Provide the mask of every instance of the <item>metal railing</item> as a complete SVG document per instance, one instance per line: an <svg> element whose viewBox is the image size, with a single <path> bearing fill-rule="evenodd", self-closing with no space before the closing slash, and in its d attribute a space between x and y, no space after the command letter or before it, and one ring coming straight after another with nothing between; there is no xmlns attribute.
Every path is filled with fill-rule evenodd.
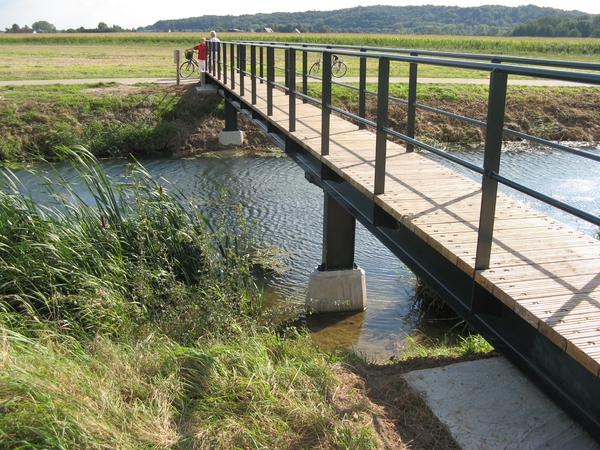
<svg viewBox="0 0 600 450"><path fill-rule="evenodd" d="M499 183L600 227L600 217L555 199L499 174L503 136L508 135L595 161L600 161L600 155L585 150L506 128L504 121L509 76L556 80L600 86L600 64L487 55L384 48L235 41L221 43L221 53L213 53L219 59L210 64L213 76L233 90L238 84L240 96L245 95L245 81L252 84L252 104L256 104L256 83L267 83L267 115L273 115L273 89L285 90L289 97L289 132L296 130L296 98L322 107L322 126L321 155L329 155L331 113L336 113L357 123L360 128L373 128L376 134L374 194L379 195L385 193L386 153L388 138L393 137L405 142L408 151L418 148L448 160L482 176L482 197L475 269L489 268L498 187ZM487 121L483 121L417 103L418 67L425 65L489 73ZM415 138L415 129L419 109L468 123L485 129L484 157L482 166L475 165L448 152ZM349 59L358 59L358 76L354 84L331 79L332 54ZM390 96L390 64L404 64L409 66L407 99ZM358 91L359 101L358 114L353 114L332 103L332 90L335 85ZM407 127L403 132L389 127L388 113L390 101L399 102L407 107ZM322 77L308 75L309 62L307 57L312 54L322 54ZM366 95L376 96L376 118L370 121L366 114ZM321 84L320 98L309 94L309 85L313 81ZM375 77L376 91L367 89L367 78ZM377 64L376 69L367 70L368 62Z"/></svg>

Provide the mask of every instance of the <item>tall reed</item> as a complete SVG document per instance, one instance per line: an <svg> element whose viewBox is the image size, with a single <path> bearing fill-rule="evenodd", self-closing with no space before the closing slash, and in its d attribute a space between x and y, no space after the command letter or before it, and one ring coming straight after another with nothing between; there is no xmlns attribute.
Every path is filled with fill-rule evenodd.
<svg viewBox="0 0 600 450"><path fill-rule="evenodd" d="M248 224L242 220L240 210L224 203L216 226L206 217L210 207L187 200L166 182L159 184L137 162L129 163L125 181L111 179L101 168L97 160L85 149L70 150L64 147L58 150L79 174L79 188L64 180L58 172L38 173L42 201L35 201L11 171L4 170L0 188L0 298L9 309L82 326L91 333L129 323L135 317L158 316L163 321L175 310L180 315L182 309L207 309L192 328L176 326L190 336L206 322L214 322L217 316L210 310L215 309L224 315L219 319L226 323L228 314L241 314L243 306L240 299L257 299L250 274L252 241ZM218 309L209 307L206 298L222 303Z"/></svg>
<svg viewBox="0 0 600 450"><path fill-rule="evenodd" d="M187 201L165 181L154 181L139 163L131 162L124 181L108 177L96 159L83 148L59 150L80 176L77 189L56 171L37 171L42 189L32 193L8 170L3 171L0 183L0 447L10 449L53 449L262 448L373 448L376 442L368 414L351 421L332 404L332 365L337 358L315 350L308 334L289 329L286 338L259 323L260 299L249 272L254 260L250 226L240 218L240 209L221 199L206 203Z"/></svg>

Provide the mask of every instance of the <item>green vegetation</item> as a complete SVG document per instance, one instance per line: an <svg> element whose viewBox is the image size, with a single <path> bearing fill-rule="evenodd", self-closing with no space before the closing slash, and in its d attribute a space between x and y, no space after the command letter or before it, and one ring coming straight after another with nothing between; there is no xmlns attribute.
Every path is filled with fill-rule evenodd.
<svg viewBox="0 0 600 450"><path fill-rule="evenodd" d="M276 42L314 43L409 49L419 49L534 57L538 56L550 59L573 59L593 55L600 59L600 44L597 39L582 38L520 37L499 37L449 36L339 33L323 34L255 33L243 33L221 32L218 37L224 41L238 40ZM152 58L153 53L165 51L168 63L172 63L172 49L186 47L195 42L207 32L191 32L167 33L145 32L147 33L63 34L37 34L33 35L11 34L0 34L0 52L5 63L10 62L3 58L22 51L21 46L29 48L28 52L21 54L23 59L43 54L45 61L48 56L56 58L55 52L60 52L61 56L73 55L75 60L79 58L97 59L98 54L92 52L100 46L113 58L118 57L123 58L120 62L128 66L132 76L138 76L136 66L140 65L144 58ZM116 53L116 47L124 47L120 53ZM60 46L67 46L70 51L64 51ZM50 69L44 65L43 72ZM35 52L42 49L42 53ZM73 46L86 46L79 48Z"/></svg>
<svg viewBox="0 0 600 450"><path fill-rule="evenodd" d="M89 34L79 33L75 34L0 34L0 80L9 80L119 78L147 78L176 77L176 68L173 59L173 50L187 48L202 36L197 33L119 33ZM219 33L220 38L224 41L233 40L272 41L314 44L350 45L383 48L413 49L520 56L533 58L560 59L594 62L600 61L600 40L591 38L505 38L493 37L477 38L470 36L419 36L368 34L270 34ZM419 71L421 77L469 78L482 76L477 72L422 65ZM357 59L350 58L346 61L349 66L348 76L356 76L358 69ZM406 76L408 69L406 64L392 68L391 76Z"/></svg>
<svg viewBox="0 0 600 450"><path fill-rule="evenodd" d="M342 420L325 399L331 380L329 357L315 350L306 334L290 330L285 340L261 324L260 294L250 275L256 243L249 238L249 226L242 220L239 207L221 201L214 205L183 201L177 192L154 181L139 164L131 163L127 182L109 179L91 155L79 147L77 153L62 149L95 203L91 206L55 173L39 175L47 202L33 202L11 172L3 172L0 193L0 424L0 442L3 448L180 448L243 448L256 445L273 448L335 447L337 442L368 440L371 431ZM211 223L202 210L211 210L218 219Z"/></svg>
<svg viewBox="0 0 600 450"><path fill-rule="evenodd" d="M306 332L282 324L275 330L272 315L262 308L261 295L250 274L260 256L262 270L270 270L258 243L250 238L251 226L243 220L240 207L228 203L226 198L210 201L185 200L163 180L159 185L139 164L131 162L125 181L110 179L98 163L84 148L60 151L79 176L77 192L54 171L37 172L45 201L32 199L13 173L3 170L0 187L0 443L3 448L53 449L84 448L268 448L297 449L378 448L380 442L366 403L353 386L337 385L334 368L343 362L362 364L356 356L318 351ZM479 348L468 340L451 351L467 353ZM409 414L423 413L412 393ZM425 416L426 427L432 426L432 416Z"/></svg>
<svg viewBox="0 0 600 450"><path fill-rule="evenodd" d="M31 33L35 31L37 33L56 33L57 31L56 27L52 24L46 21L38 21L33 23L31 29L26 25L22 28L17 24L13 24L11 28L6 28L5 33ZM78 29L74 29L62 30L68 33L110 33L115 32L136 31L134 30L126 30L117 25L114 25L110 27L104 22L100 22L96 28L92 29L87 29L83 27L79 27Z"/></svg>
<svg viewBox="0 0 600 450"><path fill-rule="evenodd" d="M417 6L397 6L377 5L375 6L361 6L330 11L315 11L243 15L239 16L231 15L208 15L172 20L162 20L145 27L140 27L137 31L207 31L214 29L219 31L236 30L263 32L267 27L275 32L290 33L336 33L377 34L386 33L424 35L424 34L497 36L508 35L515 27L528 21L551 15L573 18L581 16L581 12L542 7L531 5L512 7L493 5L474 7L440 6L429 5Z"/></svg>
<svg viewBox="0 0 600 450"><path fill-rule="evenodd" d="M587 15L584 15L573 18L566 16L545 16L541 18L533 20L529 20L525 23L518 26L511 33L512 36L533 36L556 37L600 37L600 15L593 16Z"/></svg>
<svg viewBox="0 0 600 450"><path fill-rule="evenodd" d="M186 137L184 130L192 126L208 113L222 118L224 104L217 98L211 98L200 104L192 104L181 100L179 92L173 89L162 89L154 85L139 87L133 92L125 95L113 82L87 85L58 85L14 86L0 89L0 120L3 126L0 136L0 161L11 162L31 162L39 158L54 160L56 146L67 146L82 145L97 157L111 157L154 154L171 155L178 151Z"/></svg>
<svg viewBox="0 0 600 450"><path fill-rule="evenodd" d="M178 193L158 184L137 163L129 164L128 182L120 182L106 176L93 156L82 147L72 151L60 146L57 151L69 159L80 178L79 183L70 185L61 180L59 173L39 174L40 191L36 193L37 201L22 192L27 191L10 172L3 172L2 195L0 294L4 305L14 310L64 323L67 328L80 327L88 334L122 332L128 321L142 316L167 318L181 308L204 308L209 312L181 329L192 342L205 332L203 320L211 324L211 332L226 326L228 318L211 314L212 310L223 310L228 315L242 310L241 301L253 302L249 271L253 244L247 225L240 221L238 207L219 208L218 222L212 224L197 204L185 202ZM75 186L88 191L86 197L93 199L94 206L90 208ZM218 299L223 305L209 305L204 297ZM215 210L215 205L206 204L202 207L208 211ZM205 303L194 306L193 296ZM219 293L208 297L209 292Z"/></svg>

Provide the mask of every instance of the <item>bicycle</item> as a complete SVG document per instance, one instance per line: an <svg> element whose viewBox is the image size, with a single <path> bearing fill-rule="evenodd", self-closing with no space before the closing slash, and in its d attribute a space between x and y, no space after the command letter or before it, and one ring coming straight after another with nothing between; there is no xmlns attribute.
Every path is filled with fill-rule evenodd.
<svg viewBox="0 0 600 450"><path fill-rule="evenodd" d="M183 78L187 78L193 75L196 70L200 71L199 65L196 59L194 59L194 50L189 50L184 53L186 60L180 65L179 70L180 76Z"/></svg>
<svg viewBox="0 0 600 450"><path fill-rule="evenodd" d="M331 70L332 76L338 78L342 77L346 74L347 70L347 66L345 62L336 55L334 53L332 56L332 63ZM311 67L309 71L309 75L315 76L319 73L321 64L323 59L321 54L315 63Z"/></svg>

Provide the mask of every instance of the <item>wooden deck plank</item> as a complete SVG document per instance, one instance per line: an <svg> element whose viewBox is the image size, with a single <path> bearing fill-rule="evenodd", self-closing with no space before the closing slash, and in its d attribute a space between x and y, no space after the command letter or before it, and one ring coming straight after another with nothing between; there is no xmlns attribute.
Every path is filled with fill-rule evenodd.
<svg viewBox="0 0 600 450"><path fill-rule="evenodd" d="M551 218L505 195L498 195L490 269L478 271L474 269L481 199L481 185L415 152L407 153L403 146L389 142L386 164L385 194L374 196L375 149L376 135L368 130L359 130L357 126L333 114L330 123L329 155L321 157L321 133L322 121L320 108L296 100L296 130L290 135L304 148L391 215L402 225L420 237L475 280L595 375L600 377L600 242ZM272 92L276 103L269 121L287 132L289 96L277 89ZM266 115L266 84L258 84L256 109ZM251 97L247 88L246 97Z"/></svg>

